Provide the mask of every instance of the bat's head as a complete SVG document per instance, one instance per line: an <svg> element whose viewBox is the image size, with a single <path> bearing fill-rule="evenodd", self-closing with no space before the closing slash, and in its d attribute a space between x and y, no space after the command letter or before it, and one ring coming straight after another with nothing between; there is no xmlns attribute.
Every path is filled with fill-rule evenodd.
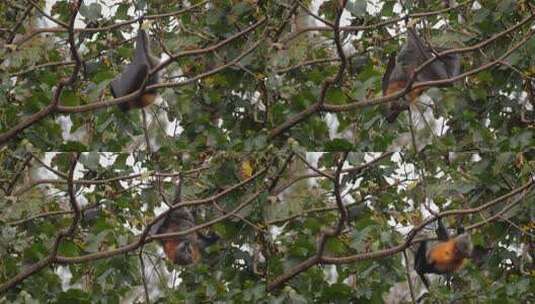
<svg viewBox="0 0 535 304"><path fill-rule="evenodd" d="M175 236L168 239L164 239L162 242L166 256L176 264L181 265L187 265L199 262L201 258L199 243L196 231L185 235ZM160 227L157 228L156 232L161 234L185 231L195 226L194 219L191 213L185 208L180 208L172 211L161 221Z"/></svg>
<svg viewBox="0 0 535 304"><path fill-rule="evenodd" d="M180 265L187 265L197 263L200 259L200 253L197 244L195 244L193 240L186 239L177 244L175 252L174 263Z"/></svg>
<svg viewBox="0 0 535 304"><path fill-rule="evenodd" d="M470 234L466 233L463 233L455 237L455 245L458 252L463 257L470 257L472 253L473 247L471 240Z"/></svg>

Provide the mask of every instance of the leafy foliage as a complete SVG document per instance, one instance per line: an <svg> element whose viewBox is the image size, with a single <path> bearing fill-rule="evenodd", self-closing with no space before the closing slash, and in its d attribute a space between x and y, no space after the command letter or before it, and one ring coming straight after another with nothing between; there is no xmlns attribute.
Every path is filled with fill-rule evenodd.
<svg viewBox="0 0 535 304"><path fill-rule="evenodd" d="M76 7L76 1L34 1L11 0L0 2L0 162L0 287L0 300L11 302L161 302L310 303L382 303L404 290L393 303L411 302L402 250L371 258L359 258L404 244L409 230L428 219L429 209L466 211L445 218L451 228L466 226L481 254L453 276L451 287L437 279L425 302L516 303L533 300L533 217L535 157L535 72L534 5L529 1L459 1L459 5L444 9L444 1L336 1L236 1L95 1ZM381 84L388 60L405 40L405 26L412 23L431 46L460 49L464 76L449 86L427 88L423 97L391 125L384 119ZM151 222L175 202L177 180L181 180L181 197L191 208L202 232L214 232L222 239L204 250L202 263L178 267L165 260L159 242L153 240L134 246ZM146 108L123 113L113 104L109 84L133 58L133 38L141 25L151 34L153 52L161 55L162 65L158 102ZM355 259L343 262L320 259L274 286L277 281L319 254L323 257ZM14 284L8 283L44 261L45 265ZM71 34L68 26L74 13L77 17ZM338 204L340 199L347 209L347 219ZM474 211L504 195L496 204ZM73 153L82 151L73 168ZM76 204L81 208L79 219L72 208ZM342 230L327 236L342 221ZM346 3L345 10L340 18L340 3ZM69 198L71 183L76 200Z"/></svg>

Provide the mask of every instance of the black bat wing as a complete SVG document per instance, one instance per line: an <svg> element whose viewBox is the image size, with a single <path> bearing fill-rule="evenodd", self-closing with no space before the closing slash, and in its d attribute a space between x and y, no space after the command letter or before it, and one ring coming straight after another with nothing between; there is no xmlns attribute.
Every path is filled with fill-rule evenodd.
<svg viewBox="0 0 535 304"><path fill-rule="evenodd" d="M383 76L382 81L382 90L384 96L386 92L387 91L390 79L390 77L395 67L396 63L396 53L392 53L394 54L391 54L389 59L385 73Z"/></svg>
<svg viewBox="0 0 535 304"><path fill-rule="evenodd" d="M139 89L143 83L147 75L149 68L147 64L135 64L133 63L126 66L126 67L120 75L111 82L111 90L112 94L115 98L124 96L129 94Z"/></svg>

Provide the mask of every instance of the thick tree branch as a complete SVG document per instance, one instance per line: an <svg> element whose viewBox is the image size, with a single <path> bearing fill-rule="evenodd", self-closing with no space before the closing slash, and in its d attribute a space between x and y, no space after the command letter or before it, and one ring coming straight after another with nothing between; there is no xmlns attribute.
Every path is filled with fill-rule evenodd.
<svg viewBox="0 0 535 304"><path fill-rule="evenodd" d="M466 77L488 69L498 64L512 53L529 41L535 33L533 30L529 33L519 42L512 47L496 60L490 62L454 77L432 81L418 82L414 83L417 76L425 67L441 57L449 54L470 52L484 47L501 37L516 30L527 23L535 17L530 15L514 26L497 34L490 38L475 45L469 47L452 49L439 53L420 65L415 71L405 87L400 90L384 96L341 105L336 105L327 103L323 100L325 91L324 90L329 79L325 82L319 100L306 108L306 109L290 117L283 123L271 130L268 137L272 139L282 134L297 124L307 119L314 114L322 112L344 112L392 102L404 96L414 89L422 87L430 87L451 84Z"/></svg>
<svg viewBox="0 0 535 304"><path fill-rule="evenodd" d="M151 176L157 178L174 177L180 175L184 175L186 176L196 174L204 170L210 169L208 167L201 167L189 170L182 172L170 172L166 173L162 172L152 171L121 176L104 179L84 180L82 179L74 181L75 184L82 185L100 185L107 184L119 181L123 181L135 179L144 176ZM58 179L37 179L13 192L13 196L18 196L28 191L32 188L38 185L45 184L55 184L59 185L68 183L66 180ZM43 164L43 166L60 177L65 178L65 173L60 172L49 167Z"/></svg>
<svg viewBox="0 0 535 304"><path fill-rule="evenodd" d="M322 256L315 255L285 272L268 283L267 291L271 291L282 286L285 283L298 274L319 263L332 264L346 264L364 260L375 259L391 256L404 250L410 246L418 232L425 228L429 224L441 218L450 216L477 213L489 208L526 190L535 184L535 179L531 179L530 181L508 193L478 207L463 209L456 209L442 212L422 222L411 230L407 235L403 243L393 247L377 251L342 257Z"/></svg>
<svg viewBox="0 0 535 304"><path fill-rule="evenodd" d="M69 172L68 192L70 200L71 208L75 214L75 215L68 229L64 231L60 231L57 236L47 257L28 267L4 283L0 285L0 294L19 284L27 278L37 272L54 263L57 256L57 251L62 240L66 237L71 237L75 231L81 216L79 207L75 195L74 186L72 182L74 178L74 173L76 165L77 164L79 155L73 155ZM78 2L74 15L75 16L79 8L80 2Z"/></svg>
<svg viewBox="0 0 535 304"><path fill-rule="evenodd" d="M180 15L185 13L194 9L203 6L210 1L206 0L199 3L183 9L173 12L159 14L147 15L142 16L129 20L117 23L107 26L103 27L89 28L75 28L72 30L76 33L87 33L108 32L118 28L132 24L137 23L141 20L155 20L167 17L171 17ZM19 47L23 44L31 39L35 36L44 33L58 33L67 32L68 30L61 23L61 27L46 28L42 28L36 29L31 32L27 35L18 41L16 42ZM53 22L57 23L61 21L59 21L52 18ZM48 15L44 14L48 19Z"/></svg>
<svg viewBox="0 0 535 304"><path fill-rule="evenodd" d="M73 85L77 78L81 65L81 60L74 42L74 34L73 30L76 17L81 1L78 1L75 8L73 8L74 13L71 16L68 29L68 40L72 59L76 62L70 77L62 79L54 91L52 99L48 106L41 110L31 115L19 123L14 127L5 132L0 134L0 147L7 143L11 139L28 127L46 117L55 111L60 101L61 93L65 87Z"/></svg>
<svg viewBox="0 0 535 304"><path fill-rule="evenodd" d="M253 194L236 208L224 215L207 222L195 226L187 230L171 233L148 236L152 226L159 221L169 213L176 209L188 206L207 204L222 197L227 194L240 188L258 178L265 173L268 169L263 169L249 178L210 197L198 200L184 201L174 205L147 224L136 240L129 244L110 251L101 252L75 257L71 257L59 256L55 258L54 262L62 264L67 264L80 263L107 258L135 250L144 244L151 241L172 236L179 236L189 234L203 229L234 215L234 214L248 205L256 199L264 190L259 191Z"/></svg>
<svg viewBox="0 0 535 304"><path fill-rule="evenodd" d="M340 22L341 16L347 2L348 1L342 1L343 6L338 9L334 25L331 29L334 31L334 39L338 56L341 62L338 68L336 76L332 78L327 78L322 84L319 96L317 101L306 109L295 115L280 125L270 131L268 138L272 139L283 133L302 121L321 110L326 98L326 95L329 88L334 85L341 85L344 73L347 63L346 57L344 53L340 36Z"/></svg>
<svg viewBox="0 0 535 304"><path fill-rule="evenodd" d="M469 0L455 6L448 8L433 11L417 13L409 14L404 16L393 18L373 24L360 26L348 26L340 27L340 31L348 32L367 31L383 27L409 19L421 18L439 15L443 14L456 9L461 8L470 4L474 2L473 0ZM312 31L329 31L333 28L326 26L310 26L302 29L285 38L282 42L286 43L307 32Z"/></svg>
<svg viewBox="0 0 535 304"><path fill-rule="evenodd" d="M535 16L531 15L512 27L497 34L486 40L472 46L463 48L456 48L447 50L439 53L435 56L429 59L416 68L412 76L409 80L407 84L403 89L381 97L340 105L325 104L321 109L326 112L341 112L382 104L396 100L402 97L412 90L422 87L427 87L451 84L466 77L490 68L498 64L512 53L525 44L534 34L533 30L528 33L524 38L509 49L497 59L461 74L454 77L439 80L420 82L414 82L417 76L425 67L443 56L451 54L472 52L480 49L488 45L503 36L516 30L534 18Z"/></svg>
<svg viewBox="0 0 535 304"><path fill-rule="evenodd" d="M147 86L129 94L124 96L106 101L94 102L81 106L63 106L59 105L57 109L59 113L79 113L91 111L127 102L136 98L141 95L144 91L154 89L169 87L176 87L186 85L194 82L198 80L212 75L222 70L231 66L256 49L263 40L259 40L233 60L228 63L205 72L182 82L175 82L161 83ZM216 51L218 49L232 42L255 29L267 20L264 18L254 24L226 39L206 48L184 51L176 54L161 63L149 72L152 75L178 59L187 56L196 56Z"/></svg>
<svg viewBox="0 0 535 304"><path fill-rule="evenodd" d="M324 176L324 174L332 175L332 170L325 170L322 174L318 173L310 173L297 176L294 177L286 183L282 185L274 190L274 194L277 195L285 190L295 183L304 179ZM342 173L357 173L361 172L371 166L386 158L390 157L395 152L387 152L376 158L364 164L357 166L349 168L343 169Z"/></svg>
<svg viewBox="0 0 535 304"><path fill-rule="evenodd" d="M366 253L343 257L323 257L322 262L332 264L345 264L370 259L375 259L390 256L403 250L410 246L417 233L431 223L441 218L457 215L466 215L480 212L524 191L535 184L535 180L530 180L530 181L514 190L478 207L463 209L455 209L442 212L424 221L411 230L407 235L405 239L405 242L397 246L381 250L374 252Z"/></svg>

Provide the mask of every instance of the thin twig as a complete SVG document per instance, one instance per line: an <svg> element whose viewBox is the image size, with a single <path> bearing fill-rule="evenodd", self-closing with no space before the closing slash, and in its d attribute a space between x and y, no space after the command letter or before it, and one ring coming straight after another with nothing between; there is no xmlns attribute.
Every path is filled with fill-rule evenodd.
<svg viewBox="0 0 535 304"><path fill-rule="evenodd" d="M145 303L151 303L150 300L147 282L145 271L145 266L143 258L143 247L141 247L139 251L139 255L140 267L141 275L144 289L145 299Z"/></svg>
<svg viewBox="0 0 535 304"><path fill-rule="evenodd" d="M409 288L412 301L413 304L416 304L416 299L413 286L412 281L410 274L411 271L410 271L408 255L407 256L406 250L403 250L402 252L404 257L406 270L407 280Z"/></svg>
<svg viewBox="0 0 535 304"><path fill-rule="evenodd" d="M10 195L12 192L14 187L17 182L17 181L22 174L22 173L26 168L29 164L32 158L32 154L28 154L25 159L21 166L17 171L10 182L9 183L5 192L7 194L5 195Z"/></svg>
<svg viewBox="0 0 535 304"><path fill-rule="evenodd" d="M142 120L143 124L144 136L148 152L151 156L153 152L150 142L149 132L148 130L147 115L145 109L142 109Z"/></svg>

